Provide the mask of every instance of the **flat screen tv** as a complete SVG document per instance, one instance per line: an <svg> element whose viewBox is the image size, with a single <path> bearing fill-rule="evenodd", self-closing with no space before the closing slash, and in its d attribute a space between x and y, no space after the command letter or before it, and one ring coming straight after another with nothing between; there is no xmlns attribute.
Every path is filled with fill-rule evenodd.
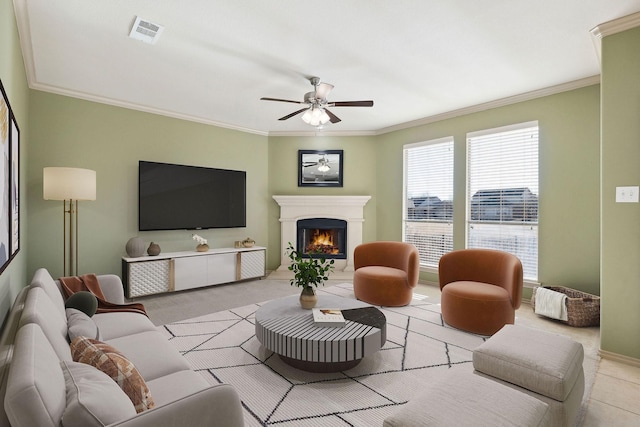
<svg viewBox="0 0 640 427"><path fill-rule="evenodd" d="M246 172L242 171L220 169L143 161L139 161L139 231L162 230L224 228L246 227Z"/></svg>

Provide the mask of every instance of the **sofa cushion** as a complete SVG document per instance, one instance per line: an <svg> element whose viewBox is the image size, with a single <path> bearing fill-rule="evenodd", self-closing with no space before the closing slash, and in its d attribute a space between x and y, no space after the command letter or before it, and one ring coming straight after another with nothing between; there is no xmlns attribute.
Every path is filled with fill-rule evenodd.
<svg viewBox="0 0 640 427"><path fill-rule="evenodd" d="M191 370L184 370L155 379L147 382L149 388L157 406L161 406L168 403L173 402L210 387L210 385L201 374Z"/></svg>
<svg viewBox="0 0 640 427"><path fill-rule="evenodd" d="M384 421L383 427L460 426L489 426L516 427L527 426L534 427L550 426L548 405L540 400L491 380L460 369L451 369L436 375L429 383L424 385L424 389Z"/></svg>
<svg viewBox="0 0 640 427"><path fill-rule="evenodd" d="M28 291L19 325L21 327L27 324L32 323L38 324L46 337L55 351L59 360L71 360L71 356L67 339L68 332L67 327L66 315L64 311L60 312L56 306L51 300L48 295L42 288L34 287Z"/></svg>
<svg viewBox="0 0 640 427"><path fill-rule="evenodd" d="M502 329L473 351L473 365L476 370L483 373L503 380L559 401L564 401L572 390L577 379L582 372L584 352L582 345L567 337L547 332L515 325L505 325Z"/></svg>
<svg viewBox="0 0 640 427"><path fill-rule="evenodd" d="M90 292L86 291L80 291L71 295L65 302L65 308L73 308L83 312L88 316L91 317L96 313L98 306L98 301L96 296Z"/></svg>
<svg viewBox="0 0 640 427"><path fill-rule="evenodd" d="M67 427L89 427L93 426L100 427L126 419L136 415L136 410L128 397L112 379L103 372L87 364L68 361L60 362L65 381L67 405L62 418L62 426Z"/></svg>
<svg viewBox="0 0 640 427"><path fill-rule="evenodd" d="M17 332L14 343L14 351L8 377L4 405L6 413L12 427L30 427L35 426L58 427L66 406L65 383L59 360L54 350L38 325L33 323L22 326Z"/></svg>
<svg viewBox="0 0 640 427"><path fill-rule="evenodd" d="M149 331L156 331L156 327L147 316L139 313L125 312L111 312L107 313L97 313L91 318L97 325L100 331L103 340L105 341L121 337Z"/></svg>
<svg viewBox="0 0 640 427"><path fill-rule="evenodd" d="M71 308L67 308L65 311L67 316L68 336L70 343L74 339L79 336L100 340L100 335L98 327L92 319L85 313L79 310Z"/></svg>
<svg viewBox="0 0 640 427"><path fill-rule="evenodd" d="M559 401L516 385L485 374L476 370L474 372L475 375L481 376L532 396L545 403L549 406L550 422L550 426L575 426L578 413L581 407L585 388L585 380L583 371L580 373L572 390L564 401Z"/></svg>
<svg viewBox="0 0 640 427"><path fill-rule="evenodd" d="M71 344L71 351L74 361L88 364L93 366L102 371L114 380L131 400L135 408L138 413L154 407L155 405L145 381L136 368L123 354L110 345L96 340L86 338L81 336L73 340Z"/></svg>
<svg viewBox="0 0 640 427"><path fill-rule="evenodd" d="M47 269L43 268L39 268L35 273L31 283L31 287L39 287L44 290L62 315L64 315L64 299L59 287L51 276Z"/></svg>
<svg viewBox="0 0 640 427"><path fill-rule="evenodd" d="M124 354L134 363L143 377L148 381L168 375L175 372L192 369L187 360L182 356L164 336L157 331L144 332L111 340L104 340L109 344L120 350Z"/></svg>

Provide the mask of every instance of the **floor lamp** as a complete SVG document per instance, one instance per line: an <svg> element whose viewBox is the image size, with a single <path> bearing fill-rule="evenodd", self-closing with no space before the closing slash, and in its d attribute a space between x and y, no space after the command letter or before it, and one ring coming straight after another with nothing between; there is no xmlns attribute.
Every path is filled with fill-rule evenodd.
<svg viewBox="0 0 640 427"><path fill-rule="evenodd" d="M63 200L63 266L64 276L71 275L78 275L78 200L96 200L96 172L93 170L63 167L45 167L43 171L43 199L48 200Z"/></svg>

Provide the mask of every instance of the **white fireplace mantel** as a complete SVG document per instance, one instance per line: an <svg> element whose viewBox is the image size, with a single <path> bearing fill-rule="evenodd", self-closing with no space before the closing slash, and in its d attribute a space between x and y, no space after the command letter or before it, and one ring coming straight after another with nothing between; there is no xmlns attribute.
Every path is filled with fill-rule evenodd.
<svg viewBox="0 0 640 427"><path fill-rule="evenodd" d="M336 270L353 271L354 267L353 260L353 252L356 246L362 243L363 235L364 207L372 196L308 196L274 195L273 199L280 205L281 239L281 264L277 271L289 270L290 259L284 254L289 242L296 243L297 221L302 219L317 218L325 218L340 219L347 222L347 237L346 260L336 260Z"/></svg>

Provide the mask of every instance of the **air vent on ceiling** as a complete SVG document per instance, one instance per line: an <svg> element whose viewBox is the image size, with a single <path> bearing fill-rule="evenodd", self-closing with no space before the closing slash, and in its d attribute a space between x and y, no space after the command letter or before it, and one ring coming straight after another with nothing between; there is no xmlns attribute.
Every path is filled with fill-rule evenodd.
<svg viewBox="0 0 640 427"><path fill-rule="evenodd" d="M164 27L150 22L137 16L135 21L130 32L129 37L151 44L155 44L157 40L163 31Z"/></svg>

